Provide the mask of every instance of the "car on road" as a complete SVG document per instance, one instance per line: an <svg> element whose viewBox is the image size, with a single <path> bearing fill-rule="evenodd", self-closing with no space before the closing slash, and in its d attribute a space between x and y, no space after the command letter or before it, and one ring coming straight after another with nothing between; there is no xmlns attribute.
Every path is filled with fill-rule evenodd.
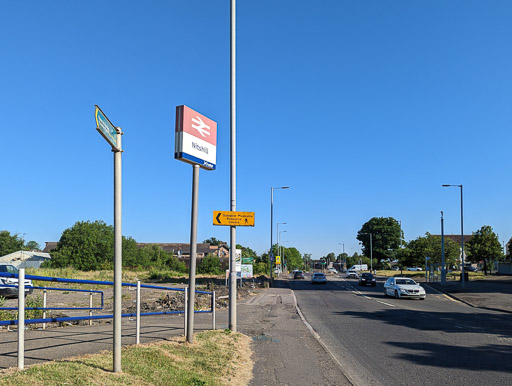
<svg viewBox="0 0 512 386"><path fill-rule="evenodd" d="M304 279L304 275L302 271L296 271L294 274L294 279Z"/></svg>
<svg viewBox="0 0 512 386"><path fill-rule="evenodd" d="M8 297L12 297L14 298L18 297L18 278L0 277L0 296ZM18 268L11 264L0 263L0 272L4 273L17 274L19 273ZM33 293L32 280L24 279L25 287L25 295Z"/></svg>
<svg viewBox="0 0 512 386"><path fill-rule="evenodd" d="M329 274L330 273L337 274L338 272L335 268L331 267L328 269Z"/></svg>
<svg viewBox="0 0 512 386"><path fill-rule="evenodd" d="M478 269L472 266L467 266L463 268L465 269L464 270L468 272L477 272L478 270Z"/></svg>
<svg viewBox="0 0 512 386"><path fill-rule="evenodd" d="M321 273L315 273L312 275L311 282L313 284L326 284L327 280L325 274Z"/></svg>
<svg viewBox="0 0 512 386"><path fill-rule="evenodd" d="M346 273L346 277L348 278L352 277L354 278L358 278L358 274L357 271L353 270L348 270Z"/></svg>
<svg viewBox="0 0 512 386"><path fill-rule="evenodd" d="M409 271L422 271L422 268L418 267L410 267L405 270Z"/></svg>
<svg viewBox="0 0 512 386"><path fill-rule="evenodd" d="M376 279L373 274L365 272L366 273L362 273L359 279L359 286L363 286L370 285L374 287L376 286Z"/></svg>
<svg viewBox="0 0 512 386"><path fill-rule="evenodd" d="M423 300L426 298L426 294L425 290L421 285L417 283L412 279L405 277L391 277L387 279L384 285L384 296L391 296L397 298L415 298Z"/></svg>

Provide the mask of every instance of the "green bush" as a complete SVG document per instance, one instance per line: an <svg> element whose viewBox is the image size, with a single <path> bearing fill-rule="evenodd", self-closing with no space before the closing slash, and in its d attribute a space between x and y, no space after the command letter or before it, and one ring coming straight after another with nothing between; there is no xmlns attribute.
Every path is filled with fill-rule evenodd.
<svg viewBox="0 0 512 386"><path fill-rule="evenodd" d="M218 275L222 274L221 264L220 260L218 256L211 255L207 255L207 256L203 258L198 267L198 273L205 274L211 274Z"/></svg>

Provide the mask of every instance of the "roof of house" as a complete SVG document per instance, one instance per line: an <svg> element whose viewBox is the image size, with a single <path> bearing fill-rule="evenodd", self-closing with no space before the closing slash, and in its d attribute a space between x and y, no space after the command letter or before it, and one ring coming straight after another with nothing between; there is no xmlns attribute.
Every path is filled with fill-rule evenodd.
<svg viewBox="0 0 512 386"><path fill-rule="evenodd" d="M7 263L15 261L36 260L47 260L52 258L49 253L40 252L34 251L17 251L0 257L0 263Z"/></svg>
<svg viewBox="0 0 512 386"><path fill-rule="evenodd" d="M45 242L45 248L43 250L44 253L49 253L49 252L57 247L58 242Z"/></svg>
<svg viewBox="0 0 512 386"><path fill-rule="evenodd" d="M444 237L452 240L458 243L462 242L461 241L461 236L460 234L456 235L453 234L449 235L445 234ZM472 235L463 235L463 242L465 243L472 239L474 237L473 233ZM432 235L435 236L441 237L441 235Z"/></svg>

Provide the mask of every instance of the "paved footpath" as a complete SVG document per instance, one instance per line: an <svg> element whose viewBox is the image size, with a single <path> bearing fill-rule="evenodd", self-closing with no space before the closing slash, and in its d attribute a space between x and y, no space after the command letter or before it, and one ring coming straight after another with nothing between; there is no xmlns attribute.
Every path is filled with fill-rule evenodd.
<svg viewBox="0 0 512 386"><path fill-rule="evenodd" d="M255 363L251 385L349 385L350 383L332 358L308 329L297 312L294 295L289 288L272 288L258 291L256 295L249 296L237 304L237 330L253 338L253 359ZM112 323L101 323L90 326L74 326L41 330L27 330L25 334L25 364L27 365L98 352L102 350L112 350ZM141 334L141 343L156 341L183 334L183 316L177 315L142 317ZM17 331L0 333L0 368L17 367ZM122 345L135 344L135 321L123 317L122 330ZM195 332L212 329L212 317L208 314L195 314ZM228 327L227 309L217 310L216 317L217 329L223 329Z"/></svg>

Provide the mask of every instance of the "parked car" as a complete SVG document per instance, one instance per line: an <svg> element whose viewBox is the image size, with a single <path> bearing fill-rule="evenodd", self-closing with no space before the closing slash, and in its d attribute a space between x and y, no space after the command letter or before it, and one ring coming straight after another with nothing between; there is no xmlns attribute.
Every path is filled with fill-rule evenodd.
<svg viewBox="0 0 512 386"><path fill-rule="evenodd" d="M405 270L410 271L422 271L423 269L419 267L409 267Z"/></svg>
<svg viewBox="0 0 512 386"><path fill-rule="evenodd" d="M18 278L0 277L0 295L6 297L18 297ZM19 274L18 268L13 265L4 263L0 263L0 272L4 273ZM25 295L33 293L32 280L26 279L24 280L25 286Z"/></svg>
<svg viewBox="0 0 512 386"><path fill-rule="evenodd" d="M316 284L317 283L322 284L326 284L327 280L325 274L321 273L315 273L312 275L311 282L312 284Z"/></svg>
<svg viewBox="0 0 512 386"><path fill-rule="evenodd" d="M426 298L426 293L423 287L410 278L402 277L391 277L384 283L384 296L391 296L397 298L417 298L423 300Z"/></svg>
<svg viewBox="0 0 512 386"><path fill-rule="evenodd" d="M328 270L329 273L337 274L338 272L334 267L330 267Z"/></svg>
<svg viewBox="0 0 512 386"><path fill-rule="evenodd" d="M347 278L353 277L354 278L358 278L358 274L357 271L353 270L347 270L346 275Z"/></svg>
<svg viewBox="0 0 512 386"><path fill-rule="evenodd" d="M304 275L302 271L296 271L294 274L294 279L304 279Z"/></svg>
<svg viewBox="0 0 512 386"><path fill-rule="evenodd" d="M472 266L467 266L463 268L465 269L464 270L468 272L477 272L478 270L478 269Z"/></svg>
<svg viewBox="0 0 512 386"><path fill-rule="evenodd" d="M362 273L359 279L359 286L363 286L370 285L374 287L376 286L376 279L373 274L364 272L366 273Z"/></svg>

